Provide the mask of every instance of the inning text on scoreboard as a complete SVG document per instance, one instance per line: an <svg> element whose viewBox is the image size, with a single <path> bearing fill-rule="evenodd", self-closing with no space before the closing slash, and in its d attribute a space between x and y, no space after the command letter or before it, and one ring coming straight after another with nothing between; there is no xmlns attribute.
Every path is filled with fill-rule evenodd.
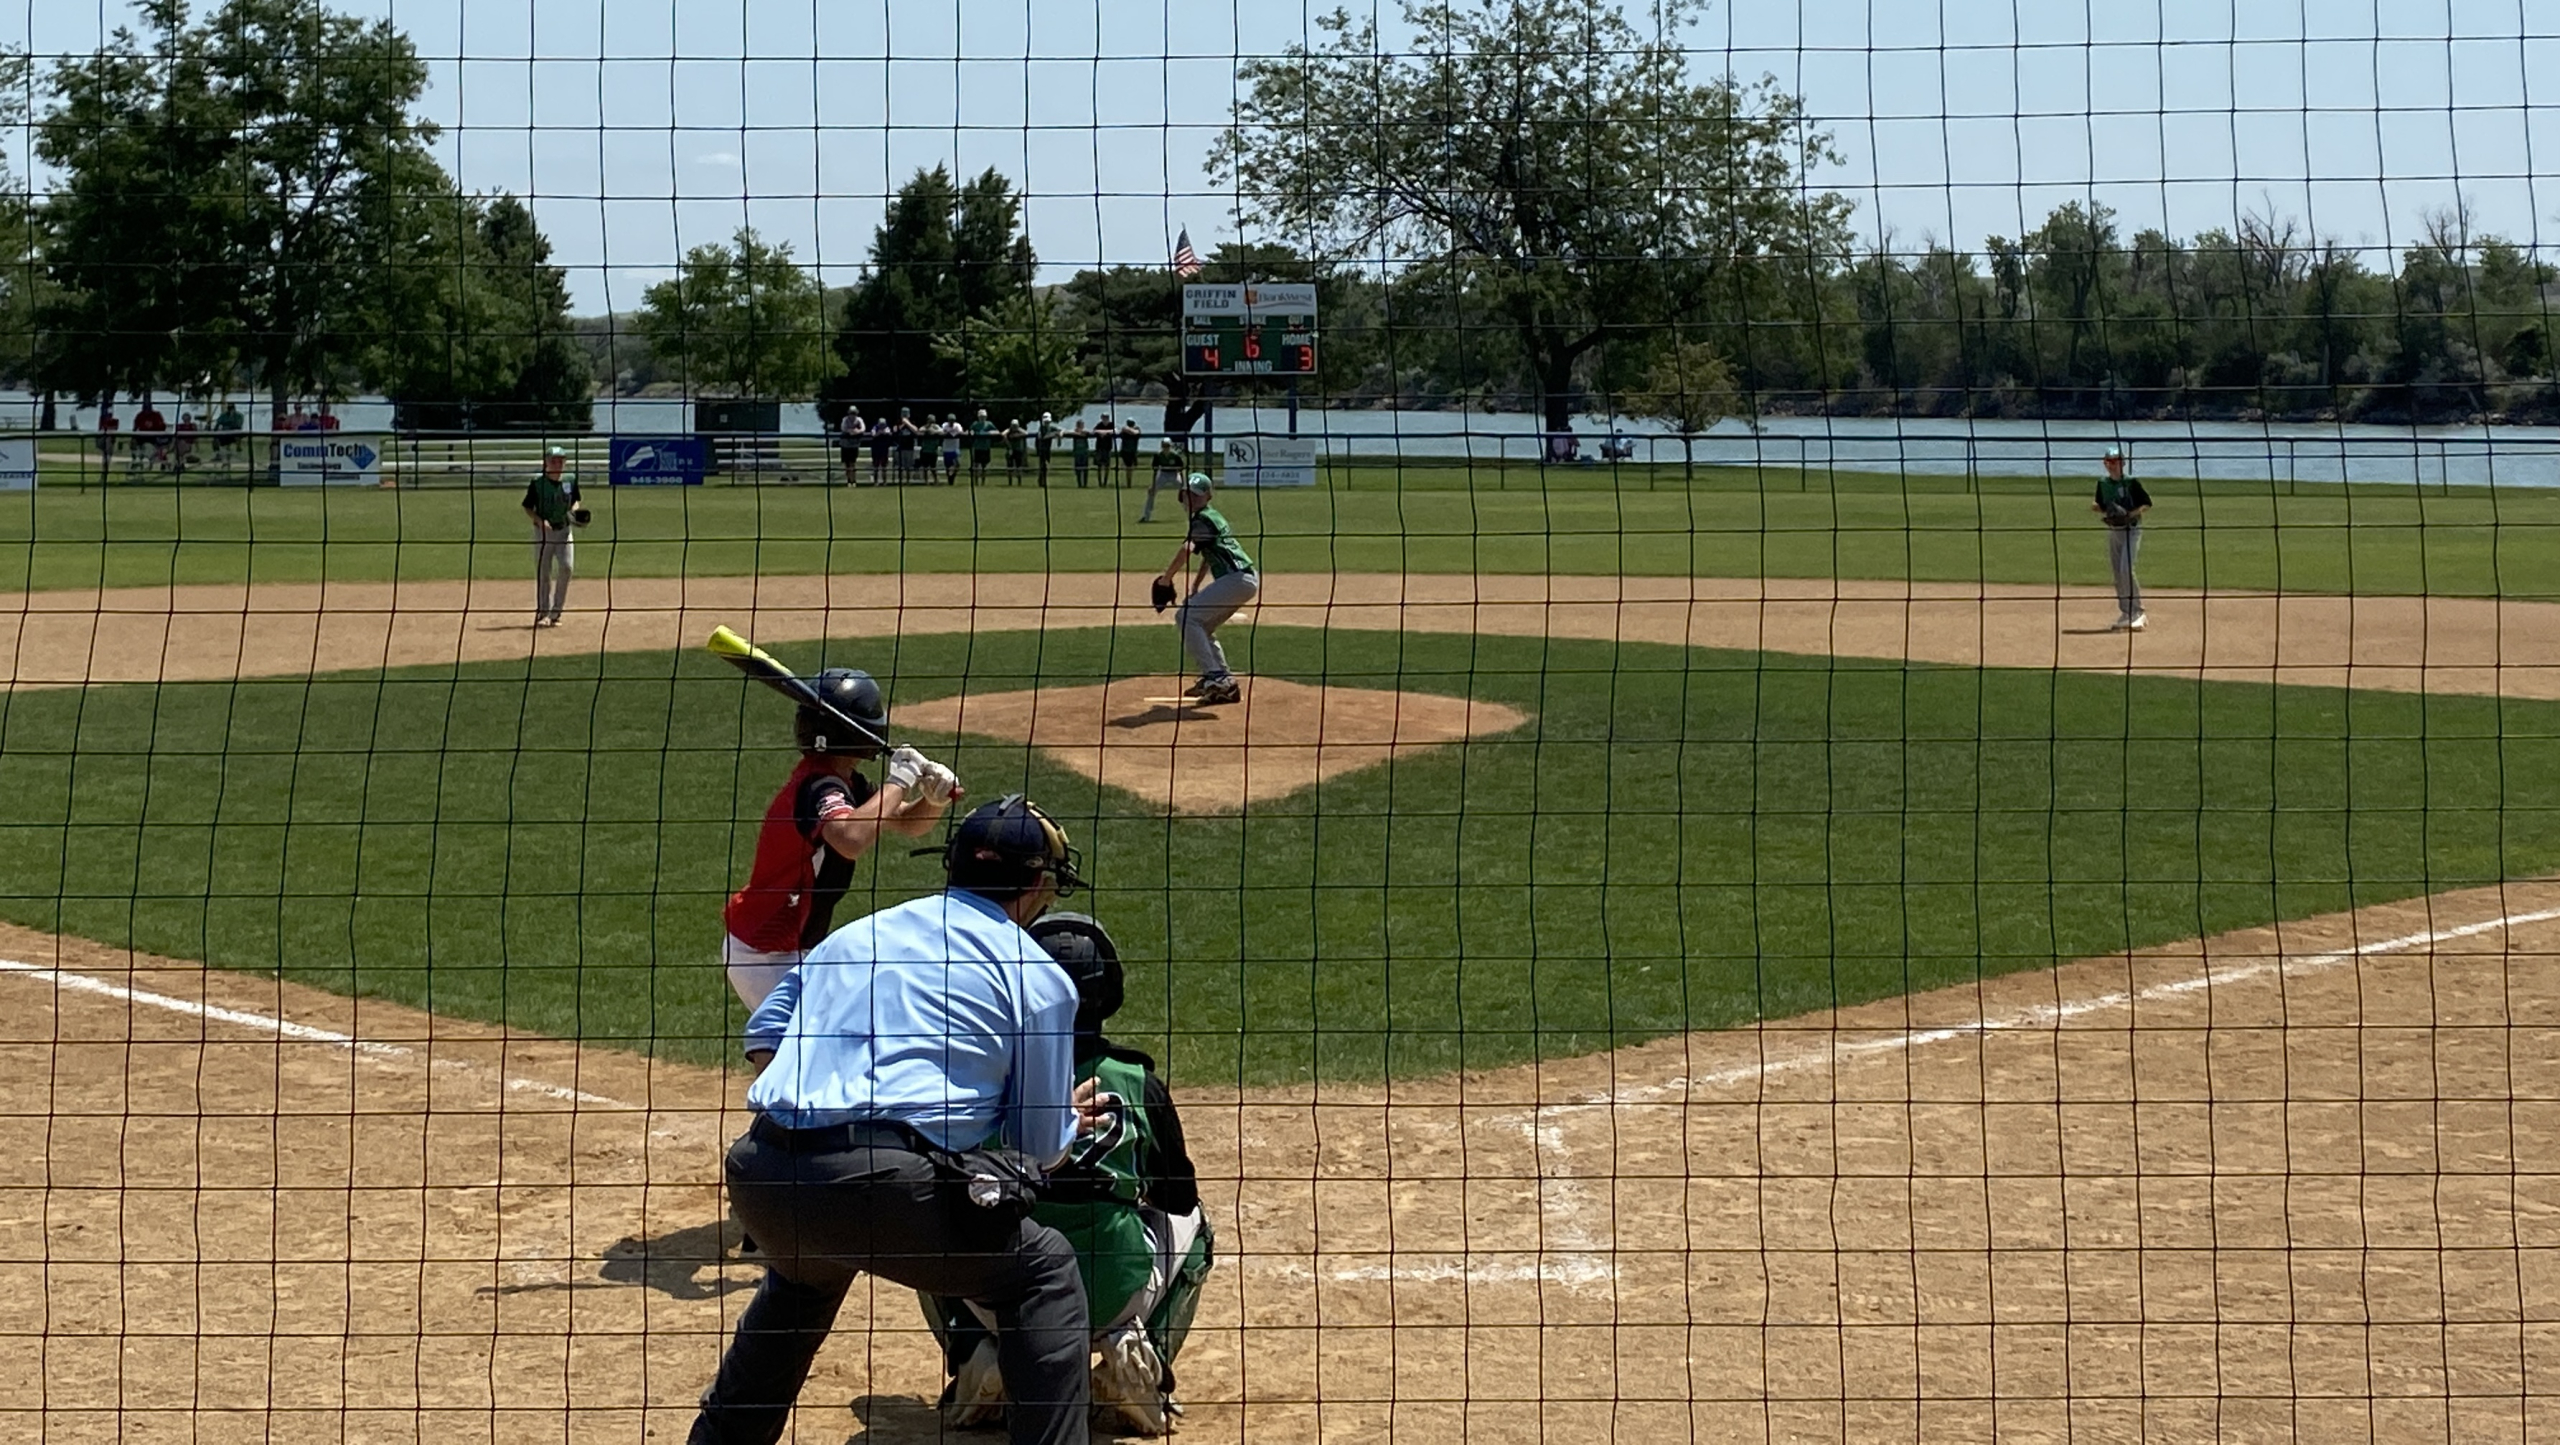
<svg viewBox="0 0 2560 1445"><path fill-rule="evenodd" d="M1237 285L1191 284L1183 288L1183 346L1185 374L1200 376L1309 376L1317 371L1317 287L1311 283L1248 283Z"/></svg>

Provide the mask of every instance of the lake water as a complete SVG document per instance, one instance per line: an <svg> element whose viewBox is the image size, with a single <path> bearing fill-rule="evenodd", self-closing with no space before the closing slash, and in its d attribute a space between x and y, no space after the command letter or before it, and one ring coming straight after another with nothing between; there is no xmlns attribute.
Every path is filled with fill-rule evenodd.
<svg viewBox="0 0 2560 1445"><path fill-rule="evenodd" d="M1696 461L1717 466L1962 476L2094 476L2106 442L2123 441L2140 476L2251 481L2560 487L2560 427L2405 427L2297 423L2033 421L1811 417L1768 419L1757 432L1730 420L1695 440ZM1536 461L1542 451L1538 420L1524 414L1451 411L1305 411L1297 430L1331 457ZM676 435L691 429L691 403L676 398L604 398L595 403L596 430L631 435ZM1591 458L1614 432L1630 440L1637 461L1677 464L1683 445L1657 424L1582 418L1574 429L1581 454ZM1219 406L1207 424L1207 437L1288 431L1285 408ZM389 402L367 397L334 406L348 431L388 430L393 417ZM33 425L36 402L22 393L0 393L0 430ZM795 403L781 409L784 431L813 436L821 431L815 406ZM1163 414L1160 402L1125 407L1147 429L1150 447ZM65 429L87 430L95 413L62 408ZM243 412L262 416L264 403L242 396ZM1082 413L1090 424L1110 409L1097 405Z"/></svg>

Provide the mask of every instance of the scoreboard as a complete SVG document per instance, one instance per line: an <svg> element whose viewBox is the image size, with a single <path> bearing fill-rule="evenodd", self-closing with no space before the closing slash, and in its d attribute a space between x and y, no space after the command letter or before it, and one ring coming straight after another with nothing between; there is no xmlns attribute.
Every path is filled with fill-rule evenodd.
<svg viewBox="0 0 2560 1445"><path fill-rule="evenodd" d="M1305 376L1317 372L1317 287L1311 283L1184 286L1183 291L1183 370L1189 376Z"/></svg>

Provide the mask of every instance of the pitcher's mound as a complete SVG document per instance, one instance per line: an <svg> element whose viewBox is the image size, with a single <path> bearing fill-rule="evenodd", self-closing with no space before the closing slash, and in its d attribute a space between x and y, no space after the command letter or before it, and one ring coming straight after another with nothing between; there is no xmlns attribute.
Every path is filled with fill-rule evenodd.
<svg viewBox="0 0 2560 1445"><path fill-rule="evenodd" d="M1157 676L1115 680L1105 685L952 697L897 708L903 728L963 733L1031 744L1065 765L1104 784L1187 813L1235 812L1254 801L1280 797L1395 757L1510 730L1527 722L1527 714L1503 705L1442 695L1247 679L1241 703L1209 706L1179 700L1183 679Z"/></svg>

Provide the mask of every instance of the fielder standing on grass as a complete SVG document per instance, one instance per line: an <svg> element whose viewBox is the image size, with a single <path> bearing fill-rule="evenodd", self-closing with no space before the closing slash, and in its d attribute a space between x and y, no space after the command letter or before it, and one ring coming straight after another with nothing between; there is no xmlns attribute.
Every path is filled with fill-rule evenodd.
<svg viewBox="0 0 2560 1445"><path fill-rule="evenodd" d="M582 501L576 480L567 473L568 452L557 446L547 449L541 473L529 483L521 505L533 525L536 560L536 610L534 627L559 625L574 569L574 526L584 524L591 516Z"/></svg>
<svg viewBox="0 0 2560 1445"><path fill-rule="evenodd" d="M815 707L801 706L794 719L801 760L770 803L761 824L749 881L726 903L723 961L728 979L746 1007L752 1011L830 930L833 910L849 887L854 862L876 845L884 831L918 837L930 829L958 791L952 771L909 747L891 751L878 789L857 770L861 761L881 756L888 719L878 683L865 672L827 668L812 684L829 705L866 731L849 737L843 724Z"/></svg>
<svg viewBox="0 0 2560 1445"><path fill-rule="evenodd" d="M1188 533L1151 589L1154 608L1160 613L1176 598L1175 578L1187 561L1196 560L1189 593L1177 614L1180 633L1198 678L1183 694L1205 705L1239 703L1242 691L1214 634L1217 628L1259 595L1258 577L1253 561L1238 542L1228 522L1210 503L1212 484L1206 473L1194 472L1180 486L1178 496L1189 518Z"/></svg>
<svg viewBox="0 0 2560 1445"><path fill-rule="evenodd" d="M768 1271L740 1318L689 1436L692 1445L770 1445L778 1439L855 1276L860 1273L987 1306L998 1320L998 1360L1015 1445L1078 1445L1089 1438L1089 1312L1073 1248L1058 1231L1029 1217L1042 1171L1063 1161L1080 1130L1100 1131L1113 1122L1094 1085L1075 1083L1076 985L1026 928L1083 881L1063 829L1018 794L977 809L955 828L943 853L947 890L867 916L824 939L757 1009L746 1030L746 1056L760 1070L746 1097L757 1119L728 1152L724 1169L735 1213L760 1242Z"/></svg>
<svg viewBox="0 0 2560 1445"><path fill-rule="evenodd" d="M2109 630L2142 631L2147 623L2135 570L2141 538L2141 520L2153 502L2139 482L2127 475L2127 456L2122 444L2110 444L2104 455L2105 476L2096 484L2092 510L2100 514L2108 527L2109 556L2120 608L2118 618Z"/></svg>

